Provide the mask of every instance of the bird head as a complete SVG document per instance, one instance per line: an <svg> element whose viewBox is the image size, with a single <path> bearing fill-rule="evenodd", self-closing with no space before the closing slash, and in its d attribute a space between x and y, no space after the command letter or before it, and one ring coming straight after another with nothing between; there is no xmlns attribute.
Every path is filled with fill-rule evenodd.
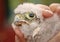
<svg viewBox="0 0 60 42"><path fill-rule="evenodd" d="M15 25L20 27L20 29L22 32L27 35L32 35L32 33L40 25L40 23L42 23L44 21L44 18L45 16L44 16L46 12L46 10L45 13L43 13L43 11L44 9L39 7L39 8L37 4L32 4L32 3L24 3L24 4L20 4L20 5L18 5L18 7L14 10L14 13L15 13L14 22ZM48 14L50 11L47 12ZM50 13L51 14L51 13ZM44 15L43 14L44 14ZM49 16L49 15L48 16Z"/></svg>

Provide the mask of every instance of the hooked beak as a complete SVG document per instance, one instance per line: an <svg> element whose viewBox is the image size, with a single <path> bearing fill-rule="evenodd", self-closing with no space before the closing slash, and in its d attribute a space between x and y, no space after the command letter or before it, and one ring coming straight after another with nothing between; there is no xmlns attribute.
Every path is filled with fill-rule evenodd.
<svg viewBox="0 0 60 42"><path fill-rule="evenodd" d="M17 21L13 23L17 26L22 26L22 24L27 24L28 25L30 24L26 21Z"/></svg>

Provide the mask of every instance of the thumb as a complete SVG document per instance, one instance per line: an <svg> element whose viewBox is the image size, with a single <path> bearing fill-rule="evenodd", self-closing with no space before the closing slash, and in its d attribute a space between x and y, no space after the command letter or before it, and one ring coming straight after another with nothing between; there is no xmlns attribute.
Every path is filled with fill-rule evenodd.
<svg viewBox="0 0 60 42"><path fill-rule="evenodd" d="M14 23L12 23L12 26L16 36L17 36L20 41L21 42L26 42L24 36L24 35L21 31L19 27L14 25Z"/></svg>

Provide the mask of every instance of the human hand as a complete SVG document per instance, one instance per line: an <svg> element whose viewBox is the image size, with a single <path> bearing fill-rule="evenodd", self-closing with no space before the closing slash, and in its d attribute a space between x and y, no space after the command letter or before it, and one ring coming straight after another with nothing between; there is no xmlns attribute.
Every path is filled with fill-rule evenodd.
<svg viewBox="0 0 60 42"><path fill-rule="evenodd" d="M49 5L49 7L51 9L47 9L53 12L53 15L49 14L50 13L46 14L45 13L45 18L49 18L55 14L57 14L59 17L60 19L60 4L58 3L53 3ZM47 42L60 42L60 32L58 33ZM49 8L47 7L42 7L46 9Z"/></svg>
<svg viewBox="0 0 60 42"><path fill-rule="evenodd" d="M15 33L15 42L26 42L26 39L24 38L24 34L20 30L18 26L14 25L14 23L12 23L12 26ZM16 39L16 38L18 38ZM17 40L17 39L19 39Z"/></svg>
<svg viewBox="0 0 60 42"><path fill-rule="evenodd" d="M57 14L59 17L60 19L60 4L58 3L54 3L49 6L52 12ZM53 37L48 41L50 42L60 42L60 32L58 33Z"/></svg>

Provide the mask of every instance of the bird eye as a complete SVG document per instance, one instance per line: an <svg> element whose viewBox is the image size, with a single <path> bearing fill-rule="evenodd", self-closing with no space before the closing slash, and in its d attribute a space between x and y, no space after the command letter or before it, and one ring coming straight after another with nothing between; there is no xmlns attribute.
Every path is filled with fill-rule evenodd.
<svg viewBox="0 0 60 42"><path fill-rule="evenodd" d="M34 13L26 13L25 16L27 19L33 19L35 17Z"/></svg>
<svg viewBox="0 0 60 42"><path fill-rule="evenodd" d="M29 17L33 18L34 16L35 15L31 13L30 12Z"/></svg>

